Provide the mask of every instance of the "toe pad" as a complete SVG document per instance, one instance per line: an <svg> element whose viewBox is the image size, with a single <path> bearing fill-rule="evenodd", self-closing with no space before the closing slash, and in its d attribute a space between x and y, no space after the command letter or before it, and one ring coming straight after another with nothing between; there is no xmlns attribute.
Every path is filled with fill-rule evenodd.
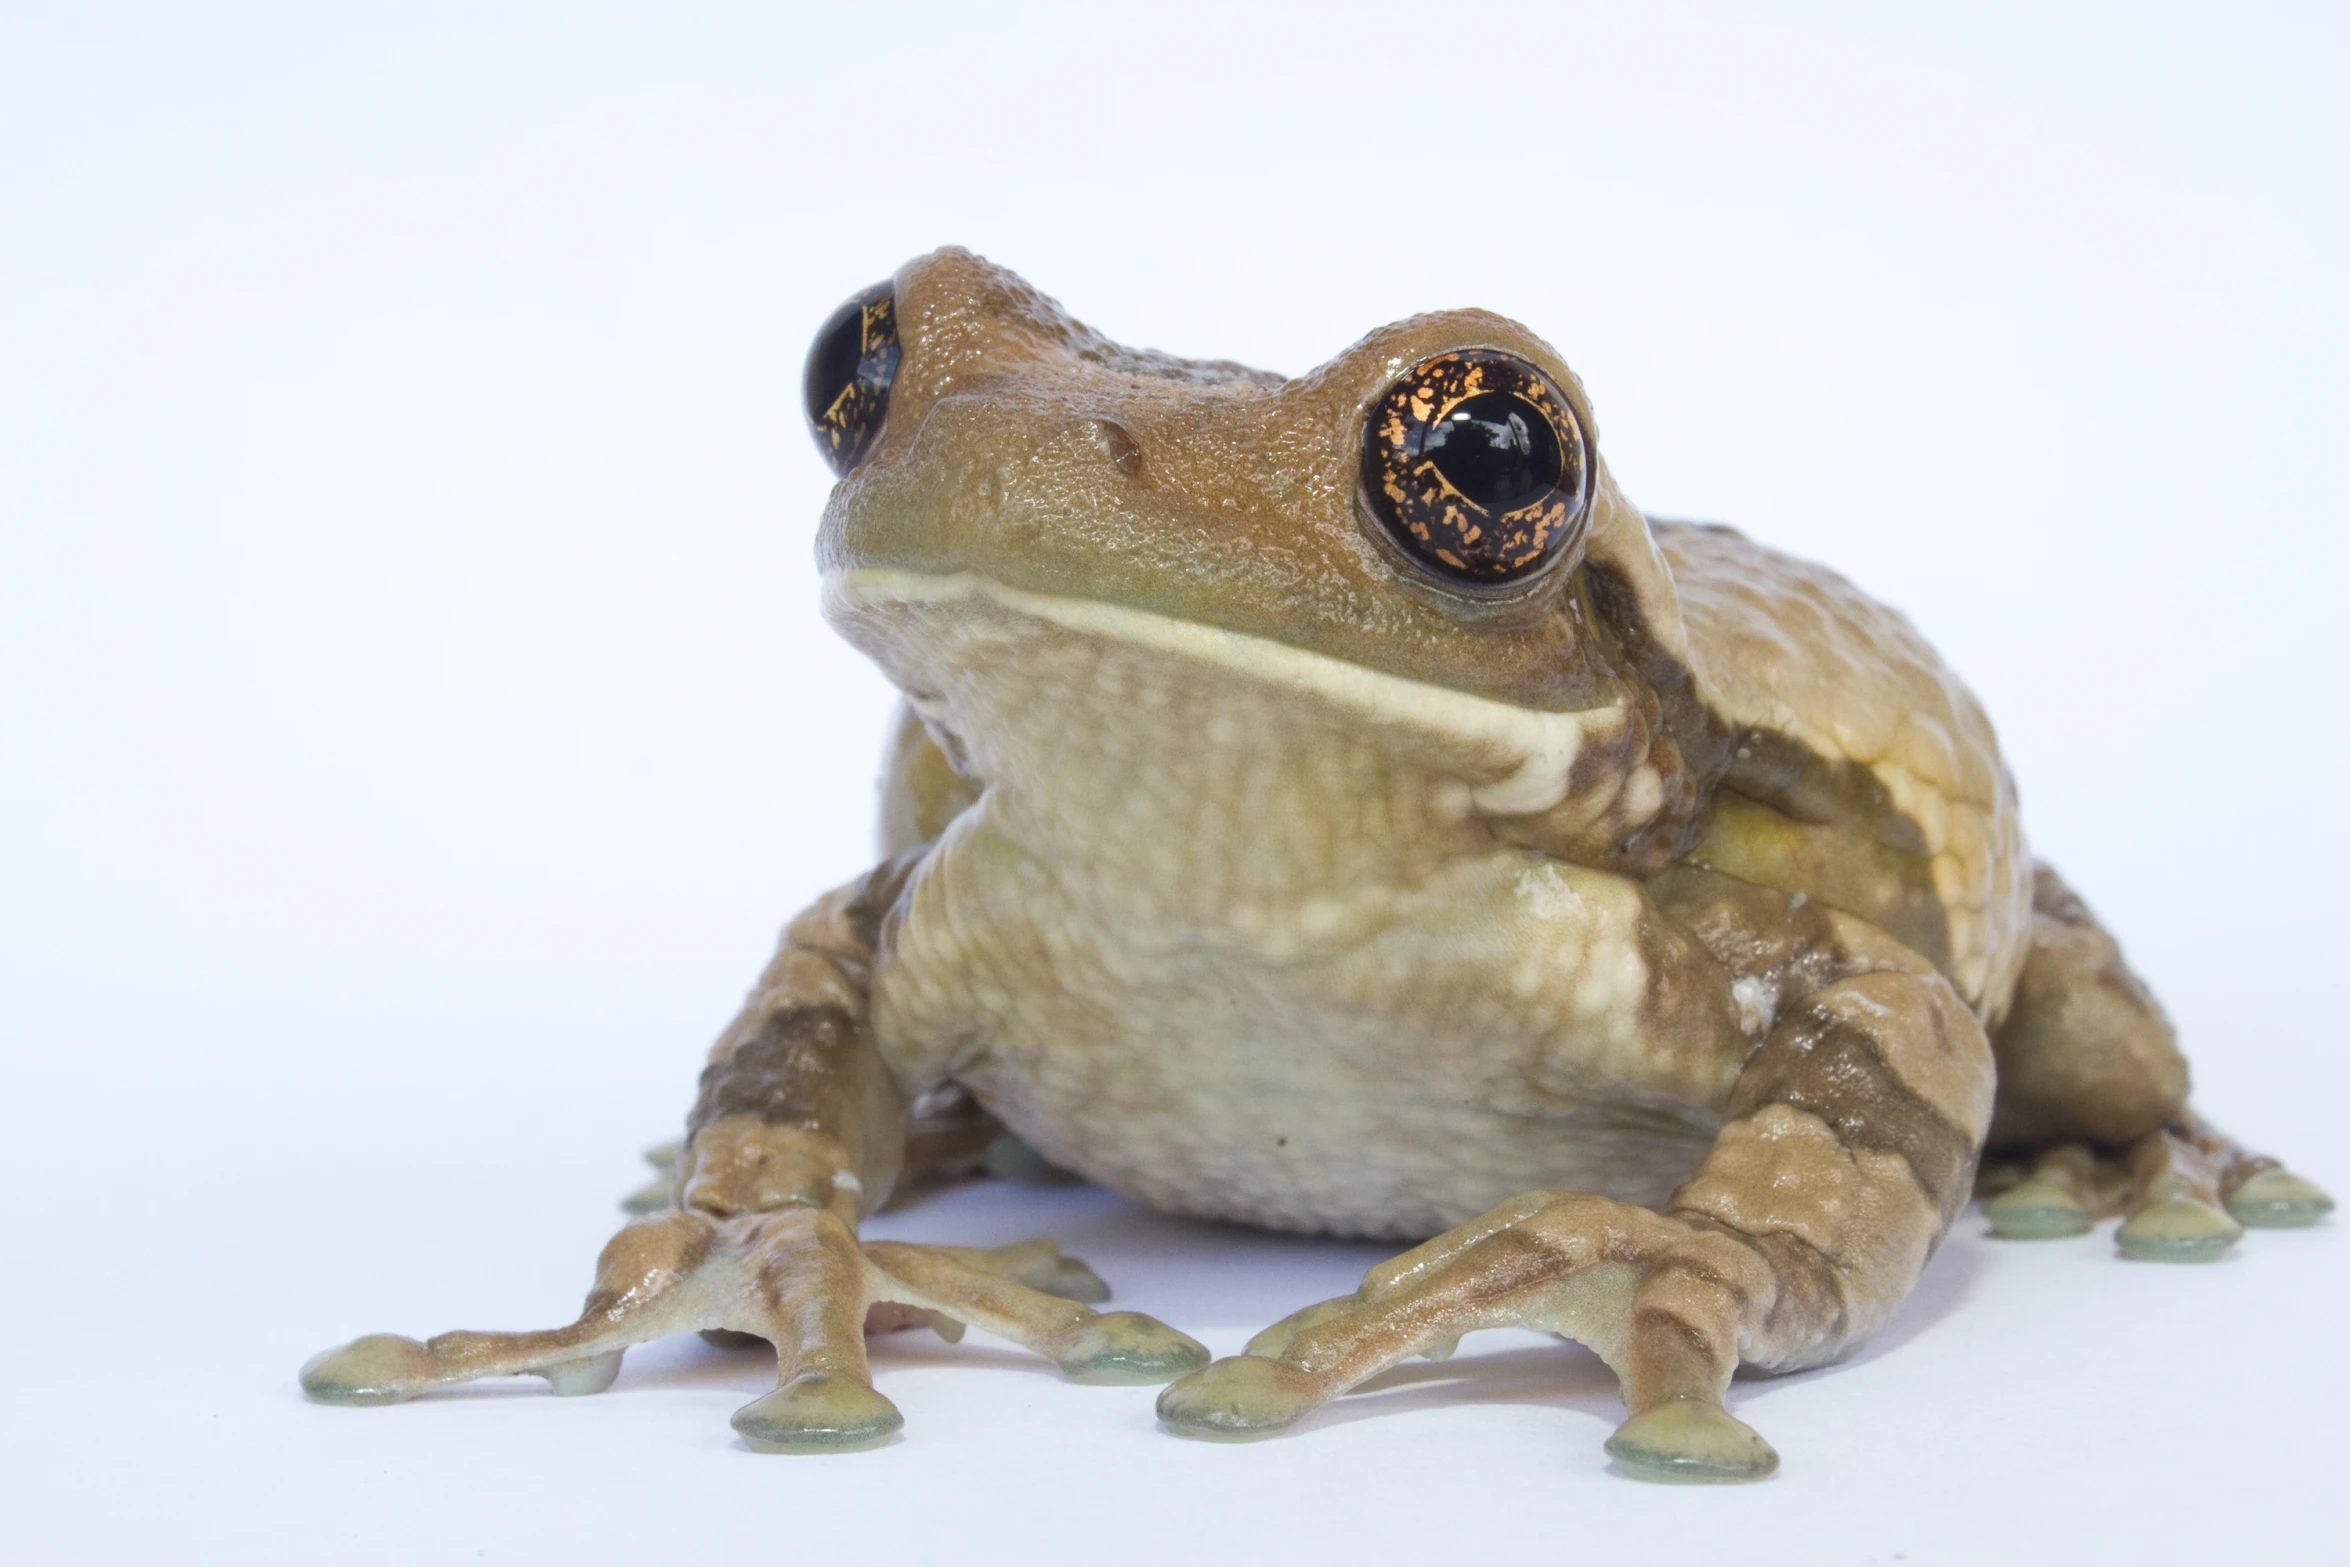
<svg viewBox="0 0 2350 1567"><path fill-rule="evenodd" d="M1777 1471L1779 1456L1756 1432L1717 1406L1693 1399L1677 1399L1630 1419L1606 1443L1606 1452L1630 1477L1653 1482L1691 1484L1739 1483L1763 1479Z"/></svg>
<svg viewBox="0 0 2350 1567"><path fill-rule="evenodd" d="M2288 1170L2271 1168L2247 1179L2228 1199L2228 1210L2241 1224L2267 1228L2298 1228L2316 1224L2335 1207L2333 1200L2321 1188Z"/></svg>
<svg viewBox="0 0 2350 1567"><path fill-rule="evenodd" d="M302 1367L298 1377L304 1394L318 1403L351 1406L373 1406L402 1402L437 1380L435 1359L423 1343L398 1335L373 1333L314 1357Z"/></svg>
<svg viewBox="0 0 2350 1567"><path fill-rule="evenodd" d="M846 1376L826 1371L804 1374L737 1411L730 1422L752 1450L760 1453L809 1454L854 1452L886 1443L903 1425L903 1416L886 1398Z"/></svg>
<svg viewBox="0 0 2350 1567"><path fill-rule="evenodd" d="M1246 1441L1273 1435L1319 1405L1325 1396L1312 1379L1279 1360L1246 1354L1220 1360L1179 1380L1159 1397L1156 1413L1174 1434L1215 1441Z"/></svg>
<svg viewBox="0 0 2350 1567"><path fill-rule="evenodd" d="M2039 1239L2079 1235L2091 1229L2092 1216L2078 1200L2052 1183L2034 1180L2013 1188L1985 1204L1984 1213L1995 1235L2008 1239Z"/></svg>
<svg viewBox="0 0 2350 1567"><path fill-rule="evenodd" d="M2118 1229L2116 1239L2124 1255L2135 1260L2173 1262L2207 1262L2219 1259L2242 1235L2242 1226L2225 1211L2192 1196L2170 1196L2143 1207Z"/></svg>
<svg viewBox="0 0 2350 1567"><path fill-rule="evenodd" d="M1150 1317L1131 1312L1116 1312L1092 1318L1069 1337L1054 1356L1066 1375L1079 1382L1116 1385L1156 1385L1201 1368L1209 1362L1209 1352L1196 1341Z"/></svg>

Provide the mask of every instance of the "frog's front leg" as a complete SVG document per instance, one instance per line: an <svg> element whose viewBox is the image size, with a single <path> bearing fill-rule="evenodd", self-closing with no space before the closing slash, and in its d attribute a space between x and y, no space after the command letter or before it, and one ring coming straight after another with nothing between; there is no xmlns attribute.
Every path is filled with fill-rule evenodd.
<svg viewBox="0 0 2350 1567"><path fill-rule="evenodd" d="M1464 1332L1507 1325L1549 1330L1591 1346L1618 1375L1629 1414L1607 1449L1628 1474L1655 1480L1728 1481L1762 1478L1778 1466L1775 1452L1722 1406L1738 1365L1788 1371L1836 1359L1889 1319L1965 1201L1991 1110L1994 1066L1984 1030L1942 976L1867 926L1813 911L1819 940L1732 942L1782 996L1764 1040L1744 1064L1710 1155L1660 1212L1590 1195L1530 1192L1373 1270L1354 1296L1311 1307L1260 1335L1244 1352L1174 1383L1159 1400L1162 1419L1178 1433L1213 1438L1264 1436L1413 1354L1445 1355Z"/></svg>
<svg viewBox="0 0 2350 1567"><path fill-rule="evenodd" d="M885 1441L903 1422L893 1404L872 1389L865 1328L925 1319L952 1333L970 1323L1048 1356L1078 1380L1155 1382L1205 1363L1207 1353L1193 1341L1137 1313L1098 1313L1082 1302L1107 1296L1094 1275L1044 1242L988 1250L859 1241L856 1222L885 1198L906 1157L907 1100L875 1048L867 1020L867 986L883 915L904 881L909 855L830 895L791 925L775 961L712 1053L678 1164L676 1207L632 1221L605 1247L585 1307L569 1326L531 1333L450 1332L426 1341L374 1334L317 1357L302 1369L303 1390L322 1403L394 1403L436 1386L497 1374L541 1374L558 1393L599 1392L615 1379L626 1346L697 1329L756 1335L778 1351L779 1387L735 1414L735 1428L760 1451L849 1451Z"/></svg>

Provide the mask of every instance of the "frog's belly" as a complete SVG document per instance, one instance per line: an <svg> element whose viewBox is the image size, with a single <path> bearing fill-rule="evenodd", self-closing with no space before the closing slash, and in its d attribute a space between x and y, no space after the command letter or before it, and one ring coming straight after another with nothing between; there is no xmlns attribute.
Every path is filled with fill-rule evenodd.
<svg viewBox="0 0 2350 1567"><path fill-rule="evenodd" d="M974 833L954 845L940 876L925 877L873 992L880 1047L909 1084L958 1079L1049 1159L1163 1209L1284 1229L1404 1239L1437 1233L1529 1188L1576 1190L1655 1204L1703 1159L1746 1046L1722 1005L1693 1006L1667 977L1640 894L1629 883L1512 853L1459 862L1326 944L1280 949L1148 919L1106 918Z"/></svg>
<svg viewBox="0 0 2350 1567"><path fill-rule="evenodd" d="M1512 1114L1419 1094L1365 1067L1365 1053L1330 1038L1169 1038L1141 1035L1085 1052L1020 1049L1003 1040L964 1074L984 1104L1054 1162L1164 1210L1287 1230L1409 1240L1441 1232L1527 1189L1575 1190L1654 1205L1692 1172L1711 1142L1705 1127L1632 1106L1558 1106L1545 1116Z"/></svg>

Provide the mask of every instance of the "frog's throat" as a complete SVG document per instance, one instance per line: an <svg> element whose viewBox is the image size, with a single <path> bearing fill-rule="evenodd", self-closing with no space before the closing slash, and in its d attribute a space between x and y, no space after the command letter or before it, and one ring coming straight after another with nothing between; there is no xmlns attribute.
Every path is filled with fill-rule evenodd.
<svg viewBox="0 0 2350 1567"><path fill-rule="evenodd" d="M1366 668L1281 642L1110 603L1028 591L968 571L942 575L865 566L829 573L823 583L825 613L837 624L861 612L897 605L935 606L978 601L1082 635L1109 640L1223 669L1252 681L1332 703L1377 725L1432 732L1514 761L1503 776L1472 787L1472 799L1488 815L1523 815L1549 810L1566 798L1574 763L1586 736L1618 732L1627 717L1622 703L1574 711L1532 710Z"/></svg>

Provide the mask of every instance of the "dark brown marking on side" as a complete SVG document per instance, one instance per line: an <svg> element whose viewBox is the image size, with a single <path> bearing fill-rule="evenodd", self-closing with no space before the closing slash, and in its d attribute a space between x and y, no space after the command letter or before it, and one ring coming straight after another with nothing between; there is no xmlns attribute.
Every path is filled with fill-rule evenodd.
<svg viewBox="0 0 2350 1567"><path fill-rule="evenodd" d="M1833 1260L1809 1242L1790 1232L1778 1231L1746 1239L1749 1244L1764 1255L1776 1289L1766 1322L1775 1336L1786 1335L1786 1324L1805 1324L1813 1341L1839 1341L1846 1335L1849 1316L1845 1278Z"/></svg>
<svg viewBox="0 0 2350 1567"><path fill-rule="evenodd" d="M1664 1353L1664 1346L1654 1342L1659 1336L1671 1341L1689 1361L1701 1366L1718 1366L1721 1358L1714 1335L1692 1321L1676 1308L1654 1304L1640 1304L1631 1313L1631 1326L1646 1355L1654 1357Z"/></svg>
<svg viewBox="0 0 2350 1567"><path fill-rule="evenodd" d="M797 1124L817 1115L850 1075L861 1027L847 1011L830 1004L787 1008L769 1017L752 1037L703 1070L697 1099L686 1125L689 1139L713 1122L729 1115L746 1115L770 1124Z"/></svg>
<svg viewBox="0 0 2350 1567"><path fill-rule="evenodd" d="M1711 1290L1717 1291L1734 1302L1741 1312L1751 1303L1751 1293L1744 1284L1690 1251L1676 1250L1666 1254L1649 1271L1647 1281L1662 1281L1676 1275L1685 1275Z"/></svg>
<svg viewBox="0 0 2350 1567"><path fill-rule="evenodd" d="M1894 935L1843 914L1822 900L1750 882L1686 862L1651 878L1645 886L1652 902L1666 918L1691 935L1732 977L1766 980L1777 1003L1773 1021L1814 992L1841 979L1872 972L1924 972L1931 962Z"/></svg>
<svg viewBox="0 0 2350 1567"><path fill-rule="evenodd" d="M1877 1034L1840 1016L1819 1000L1795 1008L1749 1061L1725 1110L1733 1120L1776 1103L1819 1116L1846 1147L1900 1155L1947 1226L1969 1195L1977 1154L1974 1139L1914 1092L1887 1058ZM1887 1026L1907 1030L1941 1026L1929 1008L1903 1006Z"/></svg>
<svg viewBox="0 0 2350 1567"><path fill-rule="evenodd" d="M1729 768L1733 750L1733 728L1706 705L1697 690L1691 670L1658 644L1626 576L1603 562L1588 562L1584 573L1597 620L1613 639L1618 657L1657 697L1664 726L1687 768L1708 794Z"/></svg>
<svg viewBox="0 0 2350 1567"><path fill-rule="evenodd" d="M881 953L890 920L913 872L927 854L930 845L922 844L905 850L883 862L868 875L844 911L844 918L852 935L871 954Z"/></svg>
<svg viewBox="0 0 2350 1567"><path fill-rule="evenodd" d="M1863 764L1825 757L1800 741L1761 725L1734 726L1707 705L1687 667L1657 643L1627 578L1596 561L1583 570L1596 618L1613 639L1615 658L1655 694L1665 733L1697 788L1702 807L1648 829L1667 838L1670 859L1688 857L1759 885L1806 894L1880 926L1912 947L1947 974L1951 958L1948 914L1933 886L1931 855L1922 827L1894 805L1881 780ZM1650 520L1653 531L1698 526Z"/></svg>
<svg viewBox="0 0 2350 1567"><path fill-rule="evenodd" d="M1648 897L1668 918L1692 935L1730 974L1796 981L1784 1000L1857 970L1841 938L1829 906L1780 889L1763 886L1687 863L1674 866L1647 881Z"/></svg>

